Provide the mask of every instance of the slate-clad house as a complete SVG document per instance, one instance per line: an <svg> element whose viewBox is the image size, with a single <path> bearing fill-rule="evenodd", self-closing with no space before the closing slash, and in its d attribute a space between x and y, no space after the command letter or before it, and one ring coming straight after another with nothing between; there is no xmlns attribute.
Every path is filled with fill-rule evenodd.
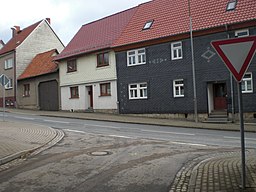
<svg viewBox="0 0 256 192"><path fill-rule="evenodd" d="M193 118L194 109L191 46L190 39L189 10L188 1L182 1L158 0L154 0L147 3L141 4L119 38L114 45L116 53L117 79L119 110L120 113L172 114L172 115L185 118L189 117ZM256 35L256 1L246 0L241 1L217 0L215 1L191 1L191 10L194 50L196 87L197 93L197 103L198 112L203 118L217 111L222 111L227 114L232 112L232 108L236 112L238 112L237 101L237 90L236 83L231 77L229 72L219 57L211 46L211 41L216 40L246 36L251 35ZM249 118L256 118L256 59L255 56L244 78L242 84L244 104L244 110Z"/></svg>
<svg viewBox="0 0 256 192"><path fill-rule="evenodd" d="M125 27L136 10L136 8L133 8L87 24L83 25L68 45L56 58L59 64L61 99L61 110L78 111L103 111L114 112L117 110L116 65L115 53L111 47L114 42L120 35L124 27Z"/></svg>
<svg viewBox="0 0 256 192"><path fill-rule="evenodd" d="M38 54L53 49L57 49L59 53L63 50L64 46L60 40L51 27L49 17L33 24L23 29L19 26L14 26L12 29L12 38L5 44L2 43L3 47L0 50L0 74L4 74L8 76L10 80L9 84L5 87L6 99L6 107L18 107L17 100L18 92L17 81L18 77L23 73L26 68L31 62L34 57ZM3 104L2 99L2 89L0 89L0 107Z"/></svg>
<svg viewBox="0 0 256 192"><path fill-rule="evenodd" d="M56 49L55 49L36 55L35 57L22 74L18 77L18 96L17 98L18 108L34 109L45 110L59 110L59 75L58 66L54 59L54 58L58 53Z"/></svg>

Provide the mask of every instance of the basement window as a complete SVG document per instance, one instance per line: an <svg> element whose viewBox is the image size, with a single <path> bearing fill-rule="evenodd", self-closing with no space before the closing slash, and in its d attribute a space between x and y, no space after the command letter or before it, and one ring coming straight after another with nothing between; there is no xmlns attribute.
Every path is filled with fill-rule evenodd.
<svg viewBox="0 0 256 192"><path fill-rule="evenodd" d="M144 30L150 29L154 21L155 20L149 20L151 21L147 21L144 26L143 29Z"/></svg>
<svg viewBox="0 0 256 192"><path fill-rule="evenodd" d="M228 2L227 6L226 11L231 11L235 9L236 7L237 1L232 1Z"/></svg>

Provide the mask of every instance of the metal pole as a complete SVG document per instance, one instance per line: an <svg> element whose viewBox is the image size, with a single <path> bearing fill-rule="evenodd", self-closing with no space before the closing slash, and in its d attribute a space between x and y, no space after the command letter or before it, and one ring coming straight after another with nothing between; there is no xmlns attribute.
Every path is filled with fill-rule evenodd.
<svg viewBox="0 0 256 192"><path fill-rule="evenodd" d="M245 161L245 146L244 131L244 127L243 110L242 93L241 86L241 82L239 82L237 83L238 89L238 100L239 106L240 122L240 126L241 142L241 166L242 170L241 181L241 185L242 189L245 189L246 187L246 182Z"/></svg>
<svg viewBox="0 0 256 192"><path fill-rule="evenodd" d="M198 118L197 101L196 86L195 69L194 55L193 38L193 34L192 19L190 7L190 0L188 0L189 15L190 25L190 33L191 49L192 65L192 69L193 81L193 85L194 101L194 109L195 121L196 123L198 122Z"/></svg>
<svg viewBox="0 0 256 192"><path fill-rule="evenodd" d="M5 86L3 85L3 121L5 121ZM5 78L3 78L3 84L6 84L5 83Z"/></svg>

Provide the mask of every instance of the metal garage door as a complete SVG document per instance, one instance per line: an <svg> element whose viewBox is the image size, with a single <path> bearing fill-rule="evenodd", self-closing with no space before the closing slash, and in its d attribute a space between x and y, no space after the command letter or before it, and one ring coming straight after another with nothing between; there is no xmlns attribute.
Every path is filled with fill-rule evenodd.
<svg viewBox="0 0 256 192"><path fill-rule="evenodd" d="M59 110L59 105L58 88L58 84L56 80L52 80L54 81L41 82L39 85L39 105L41 110L48 110L52 111L55 110Z"/></svg>

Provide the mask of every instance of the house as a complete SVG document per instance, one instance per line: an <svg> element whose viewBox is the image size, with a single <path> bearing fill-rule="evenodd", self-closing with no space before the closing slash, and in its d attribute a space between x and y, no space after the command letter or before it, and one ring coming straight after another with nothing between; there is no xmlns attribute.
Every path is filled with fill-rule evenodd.
<svg viewBox="0 0 256 192"><path fill-rule="evenodd" d="M34 109L45 110L59 110L59 75L58 66L54 59L54 58L59 52L55 49L36 55L28 66L22 74L18 78L18 84L17 91L18 89L18 94L17 98L18 108Z"/></svg>
<svg viewBox="0 0 256 192"><path fill-rule="evenodd" d="M3 47L0 51L0 74L4 74L9 77L10 81L5 87L6 101L6 107L16 107L20 104L17 104L17 98L18 94L17 81L18 77L23 73L26 68L31 62L34 57L38 54L53 49L57 49L59 53L63 50L64 46L60 40L51 27L49 17L33 24L23 29L19 26L14 26L12 29L12 37ZM2 99L2 88L0 91L0 107L3 104Z"/></svg>
<svg viewBox="0 0 256 192"><path fill-rule="evenodd" d="M180 118L194 118L194 95L192 61L190 31L190 17L192 21L195 69L195 84L197 104L197 108L200 118L204 119L213 113L222 112L227 116L238 112L237 95L237 88L236 83L223 63L211 46L211 41L250 35L256 35L256 5L255 1L243 0L190 1L190 11L188 1L154 0L140 5L121 35L115 42L113 46L116 53L117 78L119 113L153 114L162 114ZM256 118L256 58L254 57L248 70L243 79L242 86L244 102L244 111L247 118Z"/></svg>
<svg viewBox="0 0 256 192"><path fill-rule="evenodd" d="M112 48L112 44L120 35L123 29L128 23L130 19L136 11L136 7L128 10L121 12L87 24L83 25L71 41L61 53L55 58L59 63L60 82L61 100L61 109L71 111L92 111L117 112L117 105L116 64L115 53Z"/></svg>

